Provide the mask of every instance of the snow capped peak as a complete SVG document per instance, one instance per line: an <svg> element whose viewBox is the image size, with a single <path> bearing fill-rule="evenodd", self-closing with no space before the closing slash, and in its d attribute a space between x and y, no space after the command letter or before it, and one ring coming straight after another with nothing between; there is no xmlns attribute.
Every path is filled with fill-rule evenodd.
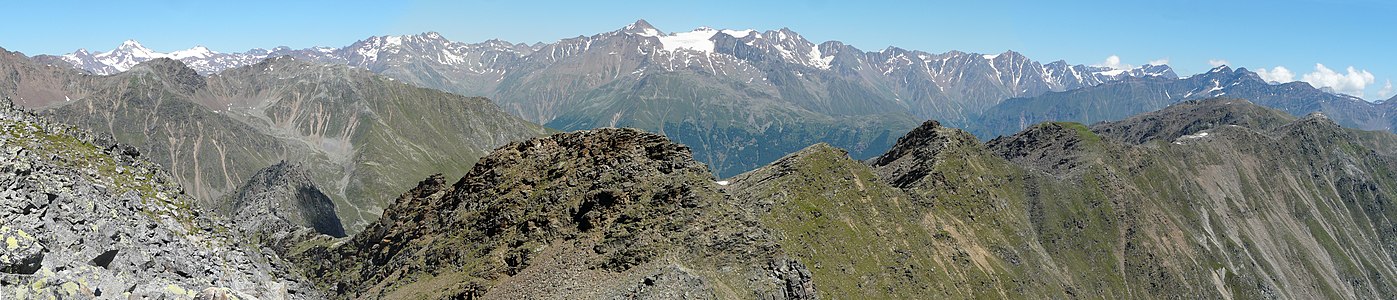
<svg viewBox="0 0 1397 300"><path fill-rule="evenodd" d="M123 44L113 51L107 54L118 53L125 53L135 57L148 58L155 58L158 53L146 48L138 42L134 40L125 40Z"/></svg>
<svg viewBox="0 0 1397 300"><path fill-rule="evenodd" d="M658 37L662 35L662 32L655 28L649 23L641 18L640 20L628 25L619 31L619 32L650 37Z"/></svg>
<svg viewBox="0 0 1397 300"><path fill-rule="evenodd" d="M139 42L131 39L127 39L129 40L124 41L122 45L117 48L119 49L146 49Z"/></svg>
<svg viewBox="0 0 1397 300"><path fill-rule="evenodd" d="M983 57L981 58L988 60L992 60L999 56L999 54L985 54L981 56Z"/></svg>
<svg viewBox="0 0 1397 300"><path fill-rule="evenodd" d="M195 58L208 58L218 53L205 47L205 46L200 45L195 47L185 50L176 51L169 53L169 57L174 59Z"/></svg>
<svg viewBox="0 0 1397 300"><path fill-rule="evenodd" d="M638 20L626 26L625 29L629 30L634 29L656 29L649 23L643 19L638 19Z"/></svg>
<svg viewBox="0 0 1397 300"><path fill-rule="evenodd" d="M61 56L64 60L74 64L80 64L82 59L89 58L94 55L90 54L86 48L80 48L72 53L66 54Z"/></svg>

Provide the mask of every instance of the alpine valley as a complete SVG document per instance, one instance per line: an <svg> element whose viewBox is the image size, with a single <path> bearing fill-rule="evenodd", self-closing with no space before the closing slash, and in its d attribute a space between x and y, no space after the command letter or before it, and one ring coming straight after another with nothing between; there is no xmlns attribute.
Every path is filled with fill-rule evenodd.
<svg viewBox="0 0 1397 300"><path fill-rule="evenodd" d="M1269 83L1252 71L1224 66L1180 79L1166 64L1123 69L1032 60L1018 53L932 53L891 47L871 53L834 40L817 44L790 30L699 29L667 33L642 20L613 31L529 45L493 40L473 44L451 41L436 33L371 37L343 47L279 48L223 53L200 47L161 54L130 40L113 51L30 56L0 48L0 249L0 299L948 299L982 298L1397 299L1397 208L1388 209L1397 195L1397 100L1371 102L1301 83Z"/></svg>

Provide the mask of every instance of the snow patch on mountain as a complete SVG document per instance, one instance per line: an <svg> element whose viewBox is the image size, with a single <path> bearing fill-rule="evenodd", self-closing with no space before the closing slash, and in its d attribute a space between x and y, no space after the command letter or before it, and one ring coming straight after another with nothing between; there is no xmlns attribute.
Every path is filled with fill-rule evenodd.
<svg viewBox="0 0 1397 300"><path fill-rule="evenodd" d="M834 56L830 56L826 57L822 54L818 47L811 47L811 50L808 54L807 64L812 67L820 69L829 69L833 60Z"/></svg>
<svg viewBox="0 0 1397 300"><path fill-rule="evenodd" d="M1112 70L1100 71L1094 73L1105 76L1112 76L1112 77L1121 75L1121 74L1126 72L1129 70L1121 69L1110 69Z"/></svg>
<svg viewBox="0 0 1397 300"><path fill-rule="evenodd" d="M658 36L663 48L667 51L677 51L681 49L686 49L704 52L713 52L715 47L714 42L710 39L720 31L710 28L702 27L693 31L676 33L665 36Z"/></svg>
<svg viewBox="0 0 1397 300"><path fill-rule="evenodd" d="M723 33L732 36L736 38L743 38L756 33L756 31L751 29L745 30L722 30Z"/></svg>
<svg viewBox="0 0 1397 300"><path fill-rule="evenodd" d="M209 49L204 46L200 45L190 49L175 51L168 54L168 57L175 59L181 60L187 58L208 58L218 53Z"/></svg>

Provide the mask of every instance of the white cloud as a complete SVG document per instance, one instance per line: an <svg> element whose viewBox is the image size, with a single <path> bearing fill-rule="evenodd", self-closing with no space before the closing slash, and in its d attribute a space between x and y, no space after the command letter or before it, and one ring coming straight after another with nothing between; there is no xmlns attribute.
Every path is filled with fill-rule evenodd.
<svg viewBox="0 0 1397 300"><path fill-rule="evenodd" d="M1390 98L1394 96L1394 89L1390 79L1385 81L1385 84L1378 94L1379 99L1386 99Z"/></svg>
<svg viewBox="0 0 1397 300"><path fill-rule="evenodd" d="M1364 96L1364 91L1367 85L1375 82L1375 76L1366 70L1357 70L1351 66L1346 69L1347 73L1339 73L1317 63L1314 72L1303 75L1302 80L1316 87L1327 87L1332 89L1337 92L1355 96L1361 98Z"/></svg>
<svg viewBox="0 0 1397 300"><path fill-rule="evenodd" d="M1114 69L1129 69L1133 68L1133 66L1126 64L1121 63L1120 57L1116 55L1111 55L1105 59L1105 61L1097 65L1101 67L1106 67Z"/></svg>
<svg viewBox="0 0 1397 300"><path fill-rule="evenodd" d="M1294 81L1295 74L1283 66L1277 66L1272 69L1268 70L1264 67L1256 70L1257 75L1267 82L1274 82L1285 83Z"/></svg>
<svg viewBox="0 0 1397 300"><path fill-rule="evenodd" d="M1230 64L1227 60L1219 59L1211 59L1208 62L1212 67L1216 67Z"/></svg>
<svg viewBox="0 0 1397 300"><path fill-rule="evenodd" d="M1166 65L1170 62L1168 58L1160 58L1162 59L1153 60L1148 62L1149 65L1154 65L1158 66L1162 65Z"/></svg>

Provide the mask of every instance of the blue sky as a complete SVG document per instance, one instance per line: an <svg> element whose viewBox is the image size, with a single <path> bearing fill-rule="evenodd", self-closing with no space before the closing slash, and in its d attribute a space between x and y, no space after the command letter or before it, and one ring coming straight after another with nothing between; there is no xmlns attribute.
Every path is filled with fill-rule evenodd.
<svg viewBox="0 0 1397 300"><path fill-rule="evenodd" d="M1013 49L1039 61L1067 60L1072 63L1105 65L1115 55L1122 66L1167 60L1181 75L1200 73L1223 61L1232 67L1266 68L1268 78L1302 80L1375 100L1393 96L1390 82L1397 78L1397 60L1392 57L1397 41L1397 3L1377 0L1209 1L945 1L813 0L791 1L497 1L55 1L6 2L6 26L0 29L0 47L32 55L66 53L82 47L94 51L108 51L130 38L163 53L203 45L220 52L240 52L253 48L330 46L339 47L371 35L410 34L434 30L455 41L476 42L494 38L515 42L544 42L613 30L643 18L665 32L686 31L700 26L762 30L789 27L815 42L839 40L871 52L891 45L937 53L952 50L992 53Z"/></svg>

